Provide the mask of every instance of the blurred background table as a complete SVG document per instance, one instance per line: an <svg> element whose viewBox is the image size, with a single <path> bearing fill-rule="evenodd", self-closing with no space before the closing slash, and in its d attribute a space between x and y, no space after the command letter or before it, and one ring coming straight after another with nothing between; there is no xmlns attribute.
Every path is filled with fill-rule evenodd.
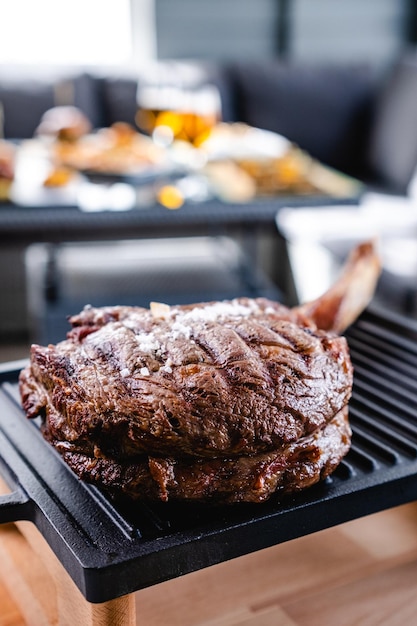
<svg viewBox="0 0 417 626"><path fill-rule="evenodd" d="M214 200L196 203L186 203L176 210L170 210L155 202L119 210L109 210L105 205L94 211L83 210L74 204L0 204L0 242L4 270L0 277L0 291L8 293L8 298L2 300L0 308L0 327L4 335L23 335L23 342L29 331L32 341L55 341L67 328L66 317L87 303L99 305L123 302L145 306L154 298L171 298L170 304L188 301L232 298L239 295L271 297L280 300L285 299L288 277L287 255L282 245L282 238L276 227L276 215L283 206L297 208L308 205L331 203L332 198L320 196L313 197L293 196L289 197L264 198L248 203L227 203ZM171 240L170 248L178 247L173 257L184 260L183 266L190 269L188 248L196 247L196 237L215 240L227 237L236 248L235 262L225 262L215 270L219 284L216 288L204 289L207 274L202 274L197 292L185 284L187 279L178 274L175 282L178 286L178 293L166 293L154 283L152 293L140 282L141 250L146 239L151 241L156 265L158 265L158 255L166 259L167 239ZM65 289L60 282L57 259L63 247L82 243L91 247L91 259L97 264L100 243L103 261L103 274L113 256L113 271L108 274L106 292L83 293L71 303L65 296ZM43 328L52 327L51 319L47 319L47 304L53 304L58 293L64 305L53 313L61 319L59 335L51 333L47 338L43 332L34 337L33 306L29 295L34 293L34 274L38 288L35 318L43 317ZM120 241L129 242L132 256L131 267L124 266L123 270L130 278L135 267L138 275L121 300L119 287L124 278L122 274L115 278ZM33 254L28 261L28 248L33 244L43 244L48 260L42 267L34 265ZM228 290L224 290L222 273L233 272L237 281ZM87 258L83 272L86 277L92 272ZM357 197L348 197L340 201L352 204L357 202ZM111 281L115 287L114 294L110 294ZM218 253L213 252L213 259L219 259ZM61 267L61 273L72 271ZM237 262L239 268L237 274L234 268ZM194 271L199 268L196 260ZM171 277L172 269L166 273Z"/></svg>

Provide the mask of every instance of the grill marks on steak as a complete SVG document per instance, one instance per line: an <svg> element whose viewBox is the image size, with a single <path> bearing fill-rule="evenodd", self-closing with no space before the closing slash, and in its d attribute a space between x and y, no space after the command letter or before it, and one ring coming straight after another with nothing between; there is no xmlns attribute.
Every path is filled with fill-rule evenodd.
<svg viewBox="0 0 417 626"><path fill-rule="evenodd" d="M74 327L67 340L54 346L32 348L31 367L21 375L23 407L29 416L45 415L51 438L76 444L85 453L105 458L110 455L116 461L146 453L152 455L218 457L256 454L285 446L322 428L347 404L351 393L352 371L345 340L316 330L312 324L303 319L304 327L293 311L264 299L240 299L227 303L214 303L172 308L165 317L155 317L146 309L119 307L103 309L87 309L72 320Z"/></svg>

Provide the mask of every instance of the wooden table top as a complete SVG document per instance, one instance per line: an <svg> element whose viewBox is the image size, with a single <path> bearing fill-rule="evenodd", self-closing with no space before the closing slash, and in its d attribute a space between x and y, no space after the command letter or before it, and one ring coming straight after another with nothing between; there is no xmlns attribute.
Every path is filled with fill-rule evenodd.
<svg viewBox="0 0 417 626"><path fill-rule="evenodd" d="M137 624L152 626L357 626L401 626L414 623L417 610L417 503L412 503L363 518L208 568L136 593ZM13 539L15 549L14 558L18 558L18 543L24 538L13 525L5 525L0 531L0 576L5 575L0 583L0 626L23 626L27 623L7 588L7 561L6 536ZM36 586L42 584L42 572L38 569Z"/></svg>

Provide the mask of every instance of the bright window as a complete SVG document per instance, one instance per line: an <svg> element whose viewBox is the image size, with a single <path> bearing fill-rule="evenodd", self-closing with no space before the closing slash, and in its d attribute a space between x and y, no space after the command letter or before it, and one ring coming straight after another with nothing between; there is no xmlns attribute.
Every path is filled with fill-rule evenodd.
<svg viewBox="0 0 417 626"><path fill-rule="evenodd" d="M0 64L94 65L95 64L108 65L128 63L132 54L130 0L69 0L65 2L61 0L12 0L2 5L0 48Z"/></svg>

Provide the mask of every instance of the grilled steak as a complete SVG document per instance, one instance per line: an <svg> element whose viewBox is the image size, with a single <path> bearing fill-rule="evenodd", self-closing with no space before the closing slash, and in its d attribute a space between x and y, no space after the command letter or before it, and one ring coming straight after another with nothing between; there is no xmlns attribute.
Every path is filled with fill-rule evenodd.
<svg viewBox="0 0 417 626"><path fill-rule="evenodd" d="M373 241L359 245L351 254L339 279L321 298L292 309L264 299L246 299L172 307L156 304L149 309L122 306L98 308L87 307L71 319L72 329L65 340L54 346L32 346L30 365L19 375L22 405L29 418L41 416L43 434L80 478L97 484L114 494L135 498L194 500L206 502L262 502L274 493L289 493L309 486L331 474L349 449L351 436L347 406L351 394L353 374L346 341L337 335L352 323L372 298L381 267Z"/></svg>
<svg viewBox="0 0 417 626"><path fill-rule="evenodd" d="M346 407L351 394L352 368L345 339L319 329L301 313L265 299L242 299L232 301L173 307L155 306L150 310L134 307L87 308L71 320L73 327L66 340L54 346L32 346L30 366L21 372L20 385L23 407L29 417L43 416L44 434L79 476L130 496L227 501L262 501L273 492L298 489L327 475L347 452L350 438Z"/></svg>
<svg viewBox="0 0 417 626"><path fill-rule="evenodd" d="M250 454L271 450L298 440L324 426L347 404L351 392L352 372L345 339L293 323L289 309L274 306L266 300L241 300L231 302L211 303L193 308L176 307L168 310L165 317L154 317L150 311L127 308L106 311L102 325L85 326L80 315L75 319L76 329L67 340L55 346L33 347L31 368L22 376L23 406L29 416L46 413L49 432L57 439L75 442L88 452L123 459L142 453L212 457ZM93 310L86 313L98 316L102 312Z"/></svg>

